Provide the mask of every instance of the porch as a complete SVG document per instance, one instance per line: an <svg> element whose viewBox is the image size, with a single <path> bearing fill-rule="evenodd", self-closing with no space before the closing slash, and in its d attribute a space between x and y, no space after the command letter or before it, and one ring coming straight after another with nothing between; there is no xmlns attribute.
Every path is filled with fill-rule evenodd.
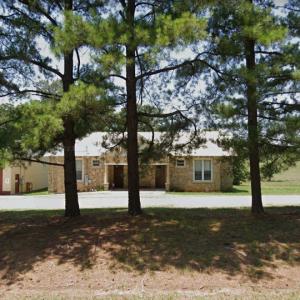
<svg viewBox="0 0 300 300"><path fill-rule="evenodd" d="M170 183L169 164L167 163L151 163L153 164L143 165L140 169L140 188L146 190L169 190ZM104 190L123 190L128 188L127 184L128 180L128 167L127 163L104 163Z"/></svg>

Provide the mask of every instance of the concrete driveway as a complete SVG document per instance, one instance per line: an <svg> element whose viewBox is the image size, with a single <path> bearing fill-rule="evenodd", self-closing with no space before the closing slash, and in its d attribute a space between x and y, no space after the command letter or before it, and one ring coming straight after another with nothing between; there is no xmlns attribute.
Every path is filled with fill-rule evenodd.
<svg viewBox="0 0 300 300"><path fill-rule="evenodd" d="M203 195L199 196L195 195L184 195L168 194L163 191L141 191L141 201L143 207L151 207L155 206L166 207L176 207L189 208L206 207L210 208L233 207L250 207L251 203L251 199L250 196L214 195ZM26 196L22 195L14 196L0 196L0 209L10 210L11 209L64 209L64 194L51 194L53 195L33 196ZM98 208L121 207L127 207L127 191L109 191L107 192L101 192L79 193L80 208ZM300 206L300 195L278 196L273 195L263 196L264 205L269 206L284 206L289 205L296 206Z"/></svg>

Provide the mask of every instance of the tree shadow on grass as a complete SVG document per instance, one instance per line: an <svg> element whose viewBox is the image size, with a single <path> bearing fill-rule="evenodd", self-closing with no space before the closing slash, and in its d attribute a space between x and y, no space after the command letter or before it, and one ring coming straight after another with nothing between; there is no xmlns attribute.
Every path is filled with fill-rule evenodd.
<svg viewBox="0 0 300 300"><path fill-rule="evenodd" d="M59 264L70 264L79 268L82 272L95 266L100 256L105 257L114 271L121 269L128 271L137 271L143 273L147 271L167 271L170 267L180 270L188 270L211 273L217 271L221 271L231 275L243 274L253 281L263 278L273 278L268 268L275 268L279 260L287 264L300 264L300 207L282 207L280 208L267 208L268 214L259 218L253 218L247 210L231 209L189 209L155 208L145 209L145 215L134 218L129 217L124 209L105 209L83 210L83 216L75 219L66 219L62 217L62 211L16 211L12 212L4 211L0 212L0 279L7 284L12 284L21 279L23 275L32 270L37 263L46 261L50 259L56 259Z"/></svg>
<svg viewBox="0 0 300 300"><path fill-rule="evenodd" d="M238 188L232 187L232 188L225 190L224 193L237 193L241 194L242 193L249 194L249 191L245 189Z"/></svg>

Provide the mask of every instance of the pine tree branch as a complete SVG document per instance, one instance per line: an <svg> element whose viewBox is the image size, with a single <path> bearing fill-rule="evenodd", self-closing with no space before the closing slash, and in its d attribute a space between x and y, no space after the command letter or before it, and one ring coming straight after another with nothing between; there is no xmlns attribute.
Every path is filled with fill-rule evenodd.
<svg viewBox="0 0 300 300"><path fill-rule="evenodd" d="M271 105L289 106L294 107L299 107L300 109L300 103L291 103L283 102L269 101L266 101L262 102L262 104Z"/></svg>
<svg viewBox="0 0 300 300"><path fill-rule="evenodd" d="M221 75L219 74L223 74L220 70L206 61L198 58L202 53L198 55L197 55L195 59L187 61L184 62L176 65L170 66L156 70L145 72L144 73L137 76L136 75L136 80L140 80L145 77L148 77L162 73L171 71L176 70L183 67L188 65L192 65L197 62L205 64L207 66L216 72L217 76L221 79L223 79Z"/></svg>
<svg viewBox="0 0 300 300"><path fill-rule="evenodd" d="M9 119L5 121L4 120L1 124L0 122L0 127L1 127L9 123L14 122L20 119L21 118L12 118L14 119Z"/></svg>
<svg viewBox="0 0 300 300"><path fill-rule="evenodd" d="M187 142L179 146L178 149L182 149L188 145L192 143L193 139L197 136L197 125L194 121L183 114L183 111L188 111L189 109L189 108L185 110L177 110L170 113L160 114L153 114L149 113L139 112L138 115L149 117L155 117L160 118L171 117L177 115L179 115L189 123L191 123L193 128L193 138L191 139Z"/></svg>
<svg viewBox="0 0 300 300"><path fill-rule="evenodd" d="M139 122L146 125L149 129L150 127L151 133L151 140L149 144L148 150L147 150L149 154L152 150L154 145L155 132L153 126L149 123L142 120L138 120L138 122Z"/></svg>
<svg viewBox="0 0 300 300"><path fill-rule="evenodd" d="M291 94L295 94L300 93L300 90L296 91L298 90L294 91L286 91L276 92L268 93L265 95L266 97L278 95Z"/></svg>
<svg viewBox="0 0 300 300"><path fill-rule="evenodd" d="M123 144L125 140L126 125L124 129L122 132L122 138L116 143L112 146L108 147L105 147L106 149L110 151Z"/></svg>
<svg viewBox="0 0 300 300"><path fill-rule="evenodd" d="M38 90L34 90L28 89L26 90L21 90L12 92L4 93L6 94L1 94L0 97L1 98L14 95L21 94L31 93L33 95L39 96L43 96L49 98L54 98L59 99L62 97L56 94L49 93L40 91Z"/></svg>
<svg viewBox="0 0 300 300"><path fill-rule="evenodd" d="M55 74L60 77L63 78L63 75L59 70L52 67L41 61L40 61L26 57L23 57L19 55L13 55L9 56L0 56L0 61L17 60L25 62L29 62L33 64L42 68L43 69Z"/></svg>
<svg viewBox="0 0 300 300"><path fill-rule="evenodd" d="M143 77L141 78L140 93L140 98L141 106L143 103L143 99L144 83L144 79ZM144 72L143 67L140 56L137 48L136 51L136 56L137 56L140 69L141 75L143 75Z"/></svg>
<svg viewBox="0 0 300 300"><path fill-rule="evenodd" d="M63 8L60 2L62 0L54 0L54 1L61 11L62 9L63 11Z"/></svg>
<svg viewBox="0 0 300 300"><path fill-rule="evenodd" d="M77 59L77 81L80 77L80 66L81 62L79 53L78 48L75 48L75 51Z"/></svg>
<svg viewBox="0 0 300 300"><path fill-rule="evenodd" d="M274 55L278 55L282 56L283 54L283 53L275 51L269 51L257 50L256 49L255 54L259 54Z"/></svg>
<svg viewBox="0 0 300 300"><path fill-rule="evenodd" d="M175 111L174 111L170 113L150 113L142 112L138 112L138 115L152 118L166 118L177 115L182 115L182 111L178 110L177 110Z"/></svg>
<svg viewBox="0 0 300 300"><path fill-rule="evenodd" d="M22 161L34 162L47 165L58 166L62 166L63 168L64 164L58 163L54 163L41 160L37 159L33 159L21 157L21 158L18 159Z"/></svg>
<svg viewBox="0 0 300 300"><path fill-rule="evenodd" d="M61 78L63 78L63 74L58 70L40 61L32 60L34 59L32 59L27 60L31 63L44 69L55 74ZM25 59L24 61L26 61Z"/></svg>
<svg viewBox="0 0 300 300"><path fill-rule="evenodd" d="M35 9L41 14L47 18L51 23L53 26L57 27L58 25L55 19L53 19L51 15L47 12L39 5L37 1L34 2L26 0L19 0L22 4L26 5L30 10L31 6Z"/></svg>
<svg viewBox="0 0 300 300"><path fill-rule="evenodd" d="M124 0L119 0L120 3L125 10L126 7L126 1Z"/></svg>
<svg viewBox="0 0 300 300"><path fill-rule="evenodd" d="M294 12L300 12L300 9L290 6L286 5L287 6L283 6L279 5L275 7L279 8L283 8Z"/></svg>
<svg viewBox="0 0 300 300"><path fill-rule="evenodd" d="M137 7L141 5L150 6L154 8L155 7L155 3L143 2L137 2L135 5L135 7Z"/></svg>
<svg viewBox="0 0 300 300"><path fill-rule="evenodd" d="M127 80L126 77L123 76L118 74L110 74L106 76L105 75L104 79L107 79L111 77L115 77L126 81Z"/></svg>

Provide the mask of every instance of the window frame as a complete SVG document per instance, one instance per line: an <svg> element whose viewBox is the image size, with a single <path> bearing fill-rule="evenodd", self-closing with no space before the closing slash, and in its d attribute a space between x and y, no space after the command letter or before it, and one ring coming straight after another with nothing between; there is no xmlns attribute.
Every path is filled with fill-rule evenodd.
<svg viewBox="0 0 300 300"><path fill-rule="evenodd" d="M82 163L82 174L81 179L77 179L77 168L76 171L76 178L77 182L83 182L84 180L84 162L83 158L76 158L75 161L75 168L76 166L76 161L81 161Z"/></svg>
<svg viewBox="0 0 300 300"><path fill-rule="evenodd" d="M198 183L208 183L213 182L213 159L208 158L206 159L200 159L197 158L193 159L193 182ZM210 161L211 165L211 179L209 180L205 180L204 177L204 161ZM195 161L201 161L202 169L202 180L195 179Z"/></svg>
<svg viewBox="0 0 300 300"><path fill-rule="evenodd" d="M175 165L176 168L185 168L186 166L186 161L183 157L182 159L180 158L176 158ZM181 166L177 165L177 161L182 161L185 163Z"/></svg>
<svg viewBox="0 0 300 300"><path fill-rule="evenodd" d="M92 159L92 162L91 163L93 168L99 168L101 164L100 159ZM94 163L94 161L98 161L99 164L95 166Z"/></svg>

